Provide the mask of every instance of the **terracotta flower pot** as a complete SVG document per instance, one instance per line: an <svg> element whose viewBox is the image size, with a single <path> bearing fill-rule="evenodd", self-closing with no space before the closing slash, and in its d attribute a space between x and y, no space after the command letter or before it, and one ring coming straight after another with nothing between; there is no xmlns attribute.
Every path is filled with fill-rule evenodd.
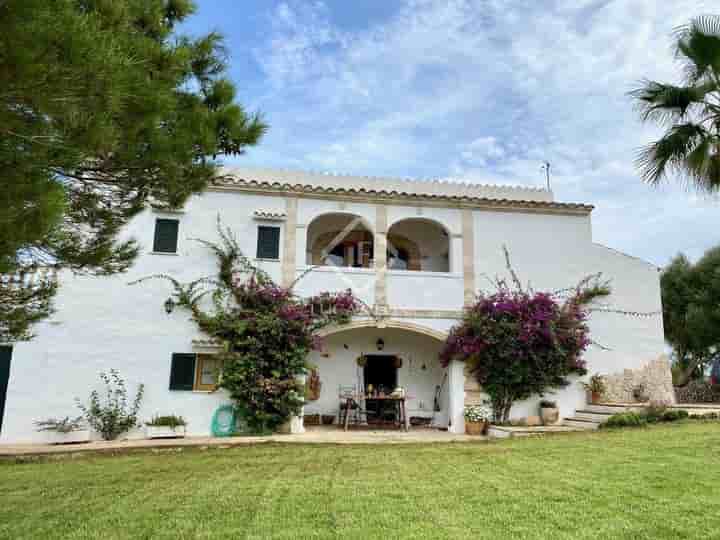
<svg viewBox="0 0 720 540"><path fill-rule="evenodd" d="M486 421L478 422L473 422L465 421L465 428L466 434L471 435L485 435L490 424Z"/></svg>
<svg viewBox="0 0 720 540"><path fill-rule="evenodd" d="M551 425L557 423L559 419L559 409L555 407L544 407L540 409L541 417L543 425Z"/></svg>
<svg viewBox="0 0 720 540"><path fill-rule="evenodd" d="M601 398L601 394L598 392L591 392L590 395L590 400L591 404L595 404L600 402Z"/></svg>

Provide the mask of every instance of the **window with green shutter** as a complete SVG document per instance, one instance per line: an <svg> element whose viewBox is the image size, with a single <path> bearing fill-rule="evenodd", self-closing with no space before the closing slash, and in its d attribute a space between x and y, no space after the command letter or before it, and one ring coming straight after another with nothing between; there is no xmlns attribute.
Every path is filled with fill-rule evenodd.
<svg viewBox="0 0 720 540"><path fill-rule="evenodd" d="M262 259L279 259L279 251L280 229L279 227L266 226L259 226L258 229L257 254L257 258Z"/></svg>
<svg viewBox="0 0 720 540"><path fill-rule="evenodd" d="M169 390L185 390L192 391L194 386L196 361L196 354L190 353L172 353Z"/></svg>
<svg viewBox="0 0 720 540"><path fill-rule="evenodd" d="M166 253L177 253L177 248L179 221L174 219L159 219L156 220L153 248L153 252Z"/></svg>

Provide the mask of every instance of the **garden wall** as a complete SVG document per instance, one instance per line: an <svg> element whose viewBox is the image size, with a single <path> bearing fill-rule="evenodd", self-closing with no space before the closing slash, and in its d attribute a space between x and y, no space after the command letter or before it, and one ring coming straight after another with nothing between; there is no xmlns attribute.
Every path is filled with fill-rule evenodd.
<svg viewBox="0 0 720 540"><path fill-rule="evenodd" d="M669 359L664 355L637 369L626 369L621 373L603 375L607 386L602 396L602 401L607 402L626 403L638 401L634 394L635 389L642 385L649 401L672 404L676 402Z"/></svg>
<svg viewBox="0 0 720 540"><path fill-rule="evenodd" d="M678 403L720 403L720 386L717 385L713 386L708 381L693 380L683 387L676 387L675 392Z"/></svg>

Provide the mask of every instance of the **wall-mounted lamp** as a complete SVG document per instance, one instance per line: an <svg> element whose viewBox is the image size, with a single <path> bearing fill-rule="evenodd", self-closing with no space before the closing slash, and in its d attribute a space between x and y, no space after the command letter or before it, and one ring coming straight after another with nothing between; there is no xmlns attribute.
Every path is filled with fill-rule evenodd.
<svg viewBox="0 0 720 540"><path fill-rule="evenodd" d="M175 305L175 303L172 298L168 298L165 302L164 304L165 310L167 314L171 314L174 309Z"/></svg>
<svg viewBox="0 0 720 540"><path fill-rule="evenodd" d="M382 351L384 349L385 343L383 339L382 338L378 338L378 339L376 342L376 346L378 351Z"/></svg>

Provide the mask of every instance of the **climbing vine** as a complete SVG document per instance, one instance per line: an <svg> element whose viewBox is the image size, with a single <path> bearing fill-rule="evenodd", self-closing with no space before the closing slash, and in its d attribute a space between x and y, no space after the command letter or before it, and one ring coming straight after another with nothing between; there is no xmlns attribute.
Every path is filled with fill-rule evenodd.
<svg viewBox="0 0 720 540"><path fill-rule="evenodd" d="M256 432L271 432L301 411L305 389L299 378L309 372L307 354L319 345L314 332L330 324L346 324L361 305L350 291L326 292L308 299L297 297L292 289L276 285L267 273L256 267L243 254L231 230L218 225L220 243L198 240L215 254L218 264L217 277L199 279L185 284L168 275L156 275L140 280L161 279L169 281L173 287L171 301L191 312L192 318L203 332L222 344L221 360L223 365L219 386L227 390L251 429Z"/></svg>

